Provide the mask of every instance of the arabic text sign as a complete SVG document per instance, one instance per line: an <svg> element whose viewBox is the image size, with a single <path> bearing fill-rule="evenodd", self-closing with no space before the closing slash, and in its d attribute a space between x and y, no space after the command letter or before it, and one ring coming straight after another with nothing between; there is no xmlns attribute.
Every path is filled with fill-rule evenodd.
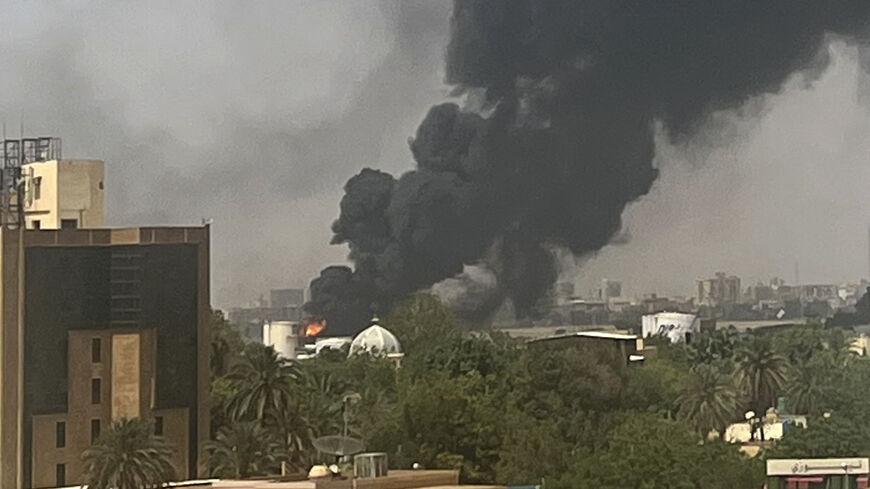
<svg viewBox="0 0 870 489"><path fill-rule="evenodd" d="M836 459L772 459L767 461L767 476L774 476L826 475L834 475L847 473L850 474L866 474L870 473L870 461L866 458L838 458Z"/></svg>

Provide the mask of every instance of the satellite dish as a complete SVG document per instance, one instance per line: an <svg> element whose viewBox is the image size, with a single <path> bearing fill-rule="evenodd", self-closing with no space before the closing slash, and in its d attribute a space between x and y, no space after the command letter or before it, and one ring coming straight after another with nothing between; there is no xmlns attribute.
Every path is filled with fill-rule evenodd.
<svg viewBox="0 0 870 489"><path fill-rule="evenodd" d="M329 454L341 457L353 455L363 452L366 449L363 441L355 438L339 435L332 435L316 438L313 442L314 447L321 453Z"/></svg>

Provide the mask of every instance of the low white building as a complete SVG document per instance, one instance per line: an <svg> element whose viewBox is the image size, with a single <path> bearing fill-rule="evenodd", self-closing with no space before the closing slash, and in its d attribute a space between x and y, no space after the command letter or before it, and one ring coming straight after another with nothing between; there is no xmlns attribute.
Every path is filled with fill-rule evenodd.
<svg viewBox="0 0 870 489"><path fill-rule="evenodd" d="M696 315L692 314L672 312L661 312L653 314L647 314L642 317L642 334L644 338L654 336L664 335L668 337L671 342L690 342L691 336L700 331L700 320Z"/></svg>

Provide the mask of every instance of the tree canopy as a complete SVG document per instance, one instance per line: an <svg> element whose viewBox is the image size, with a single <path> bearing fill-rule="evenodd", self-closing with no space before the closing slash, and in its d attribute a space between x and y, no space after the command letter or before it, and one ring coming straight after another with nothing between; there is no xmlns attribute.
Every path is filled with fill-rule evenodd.
<svg viewBox="0 0 870 489"><path fill-rule="evenodd" d="M741 333L732 328L699 333L689 345L649 340L655 346L642 366L629 366L616 350L568 343L525 343L493 330L467 329L432 295L416 294L394 309L381 321L401 342L406 355L398 369L389 359L364 355L348 358L347 352L325 350L314 359L290 363L262 345L213 349L226 357L212 364L213 439L209 448L211 473L241 476L275 472L282 461L299 471L327 459L312 447L315 437L342 433L344 418L350 435L362 439L368 451L386 451L393 467L457 468L464 482L538 485L545 478L547 488L710 488L760 487L763 470L761 459L750 459L720 438L730 424L744 421L744 413L751 409L761 416L785 399L788 413L808 415L807 429L793 428L762 456L870 455L869 433L858 425L870 415L870 360L849 353L850 332L818 325L799 326L775 333ZM221 344L237 344L230 330L212 336ZM256 464L247 454L258 453ZM356 402L342 402L350 394Z"/></svg>

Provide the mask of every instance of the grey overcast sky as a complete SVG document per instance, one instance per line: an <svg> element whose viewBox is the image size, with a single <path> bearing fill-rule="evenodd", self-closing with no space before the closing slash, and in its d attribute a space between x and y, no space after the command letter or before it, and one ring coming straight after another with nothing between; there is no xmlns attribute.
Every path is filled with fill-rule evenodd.
<svg viewBox="0 0 870 489"><path fill-rule="evenodd" d="M107 164L107 216L110 225L198 224L203 217L213 218L213 303L220 307L246 304L273 287L303 287L327 264L344 262L345 249L327 245L345 180L367 165L399 174L413 165L406 143L430 105L444 100L442 57L448 37L449 1L359 1L193 2L47 2L1 1L4 13L0 33L0 117L7 122L7 133L16 136L22 119L28 134L62 136L65 157L101 157ZM808 85L797 77L779 94L752 101L738 111L720 114L692 140L675 147L659 137L657 163L662 175L649 195L629 208L626 218L629 243L609 246L596 256L565 264L565 278L575 278L583 292L605 277L625 281L628 293L691 293L694 280L720 270L741 275L747 282L779 276L793 281L796 261L803 282L839 282L868 276L867 225L870 220L870 111L866 102L870 85L857 48L832 42L833 61L822 77Z"/></svg>

